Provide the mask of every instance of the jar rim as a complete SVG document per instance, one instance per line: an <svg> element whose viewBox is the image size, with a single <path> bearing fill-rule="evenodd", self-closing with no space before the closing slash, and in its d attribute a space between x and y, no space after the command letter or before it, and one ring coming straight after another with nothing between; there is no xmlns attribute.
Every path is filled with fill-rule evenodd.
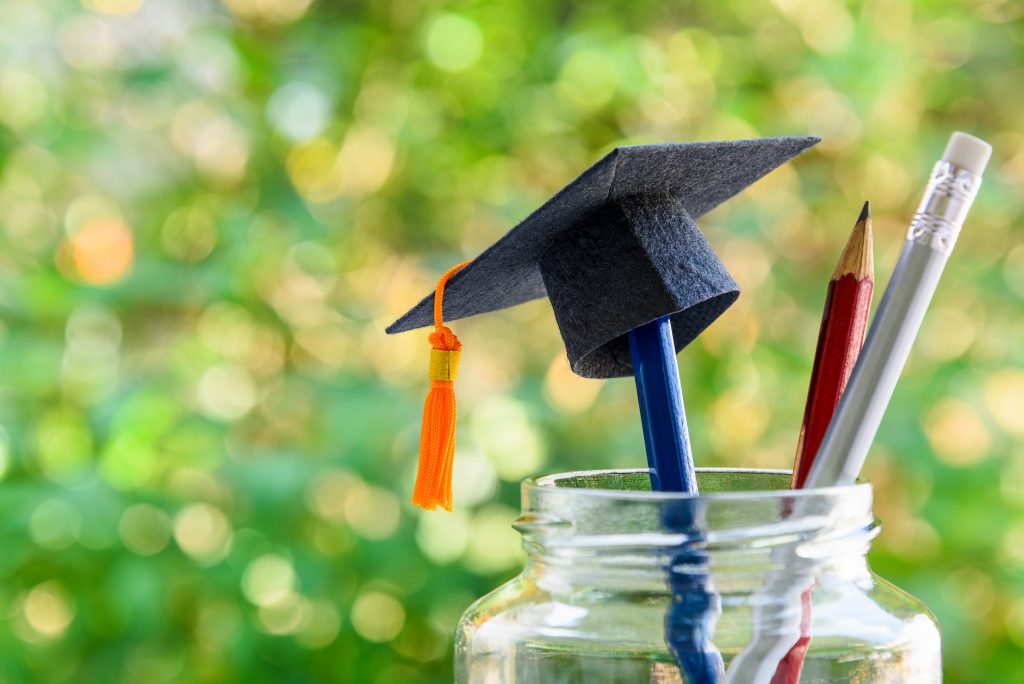
<svg viewBox="0 0 1024 684"><path fill-rule="evenodd" d="M647 474L651 472L649 468L613 468L560 472L528 477L522 481L522 490L524 495L555 491L572 492L573 496L607 500L659 502L687 500L725 502L739 500L785 498L793 501L832 496L849 496L871 491L872 485L862 478L852 485L837 485L826 487L795 489L777 489L720 491L693 494L681 492L619 489L591 487L563 487L558 483L571 479ZM704 467L695 469L698 474L731 474L777 476L789 476L791 471L779 469L741 468L724 468Z"/></svg>
<svg viewBox="0 0 1024 684"><path fill-rule="evenodd" d="M601 549L601 553L617 559L631 554L670 553L684 543L716 553L721 563L723 551L735 559L744 554L800 544L806 554L831 553L841 547L846 555L863 556L878 529L872 510L873 495L871 483L802 490L789 489L790 473L784 470L737 468L704 468L696 470L701 494L650 491L649 469L643 468L566 472L523 480L522 513L513 526L523 535L526 549L548 558L560 554L577 563L581 553Z"/></svg>

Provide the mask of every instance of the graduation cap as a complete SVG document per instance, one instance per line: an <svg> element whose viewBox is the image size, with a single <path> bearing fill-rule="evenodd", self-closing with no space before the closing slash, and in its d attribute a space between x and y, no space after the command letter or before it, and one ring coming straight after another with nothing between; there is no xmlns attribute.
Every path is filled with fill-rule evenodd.
<svg viewBox="0 0 1024 684"><path fill-rule="evenodd" d="M454 444L454 395L448 396L458 365L459 342L443 322L501 309L545 296L550 300L572 370L583 377L604 378L631 375L635 371L629 333L658 320L671 332L673 354L688 344L735 301L740 290L702 234L695 220L819 140L813 137L784 137L737 141L616 147L477 257L448 271L435 290L386 329L389 335L434 324L430 377L435 400L426 403L419 475L413 501L430 508L437 504L450 509L450 462Z"/></svg>

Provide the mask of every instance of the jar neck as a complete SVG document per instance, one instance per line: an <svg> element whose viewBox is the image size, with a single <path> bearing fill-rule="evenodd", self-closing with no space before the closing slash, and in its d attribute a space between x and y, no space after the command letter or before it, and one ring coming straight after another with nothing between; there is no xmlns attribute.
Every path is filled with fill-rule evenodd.
<svg viewBox="0 0 1024 684"><path fill-rule="evenodd" d="M785 482L784 473L743 471L735 479L727 471L698 471L698 478L724 489L733 479L765 487L762 491L714 491L713 486L703 487L701 496L671 495L620 488L639 486L646 471L605 471L544 478L524 484L524 512L517 522L527 554L526 575L550 591L575 590L585 587L660 592L695 578L712 579L719 594L756 592L769 577L793 573L815 580L826 576L856 579L867 575L866 553L879 529L871 510L871 491L868 485L805 491L772 490ZM581 476L592 480L581 483L613 488L600 490L579 486ZM565 486L566 477L576 477L571 486Z"/></svg>

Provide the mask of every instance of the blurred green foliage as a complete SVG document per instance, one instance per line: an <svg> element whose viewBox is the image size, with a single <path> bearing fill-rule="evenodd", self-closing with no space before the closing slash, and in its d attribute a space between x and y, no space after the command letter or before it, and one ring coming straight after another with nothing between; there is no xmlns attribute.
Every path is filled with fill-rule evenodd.
<svg viewBox="0 0 1024 684"><path fill-rule="evenodd" d="M679 358L698 465L790 466L827 278L864 198L874 204L878 292L885 284L928 170L953 128L974 132L995 144L994 161L868 464L884 528L871 555L876 569L932 606L943 628L949 682L1005 681L1024 658L1024 258L1019 230L1024 180L1024 5L1006 0L810 0L667 2L224 0L4 0L0 5L0 635L0 683L450 682L451 632L467 603L513 573L520 560L513 519L519 478L535 472L644 464L632 383L583 381L570 374L550 311L544 301L457 325L465 346L454 514L423 514L409 505L427 357L425 334L385 338L381 330L430 288L442 269L482 249L607 150L617 144L814 133L822 145L707 217L703 227L744 290L742 300Z"/></svg>

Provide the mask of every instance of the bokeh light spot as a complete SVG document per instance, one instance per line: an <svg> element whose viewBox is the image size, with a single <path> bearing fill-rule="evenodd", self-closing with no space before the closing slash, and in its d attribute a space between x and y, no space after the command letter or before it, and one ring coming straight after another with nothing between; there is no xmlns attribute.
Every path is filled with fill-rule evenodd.
<svg viewBox="0 0 1024 684"><path fill-rule="evenodd" d="M403 605L391 595L378 591L371 590L361 593L354 601L351 612L351 618L353 627L358 634L369 642L387 642L397 637L401 632L405 623L405 611Z"/></svg>
<svg viewBox="0 0 1024 684"><path fill-rule="evenodd" d="M991 375L985 383L984 394L987 406L992 415L1002 428L1015 435L1024 435L1024 370L1017 368L1006 368L997 371Z"/></svg>
<svg viewBox="0 0 1024 684"><path fill-rule="evenodd" d="M142 503L131 506L125 510L120 519L118 529L120 537L125 546L133 552L140 555L147 556L158 553L164 549L170 541L171 531L171 521L169 516L164 510L149 504Z"/></svg>
<svg viewBox="0 0 1024 684"><path fill-rule="evenodd" d="M332 603L325 601L314 601L309 603L306 615L296 634L296 640L308 649L318 649L326 647L336 639L340 631L341 620L337 610Z"/></svg>
<svg viewBox="0 0 1024 684"><path fill-rule="evenodd" d="M257 399L257 387L250 373L244 367L233 364L222 364L209 368L202 376L197 387L197 402L201 411L212 418L228 422L236 420L250 411Z"/></svg>
<svg viewBox="0 0 1024 684"><path fill-rule="evenodd" d="M619 82L619 75L616 65L603 51L588 48L574 52L565 63L559 76L558 90L567 101L582 110L587 111L599 109L611 101L616 92Z"/></svg>
<svg viewBox="0 0 1024 684"><path fill-rule="evenodd" d="M30 627L41 636L48 638L56 638L61 636L70 625L74 617L75 609L62 585L56 581L48 581L34 587L25 598L23 607L25 618Z"/></svg>
<svg viewBox="0 0 1024 684"><path fill-rule="evenodd" d="M121 50L114 29L106 22L96 17L87 15L75 17L62 24L58 36L58 43L61 56L70 67L86 72L98 72L114 67L121 55Z"/></svg>
<svg viewBox="0 0 1024 684"><path fill-rule="evenodd" d="M226 118L220 117L212 121L204 127L196 141L194 156L198 169L209 177L227 184L234 184L241 180L244 175L249 155L248 141L235 125Z"/></svg>
<svg viewBox="0 0 1024 684"><path fill-rule="evenodd" d="M389 491L379 487L358 483L349 490L345 500L345 519L354 532L367 539L385 539L395 533L400 520L400 507L397 497Z"/></svg>
<svg viewBox="0 0 1024 684"><path fill-rule="evenodd" d="M42 416L36 426L36 443L38 464L47 477L60 483L71 483L79 480L88 473L93 458L93 440L91 431L81 415L73 411L58 409Z"/></svg>
<svg viewBox="0 0 1024 684"><path fill-rule="evenodd" d="M179 63L183 72L195 83L210 91L218 92L231 96L238 96L244 67L241 58L232 41L224 36L205 32L191 37L180 49Z"/></svg>
<svg viewBox="0 0 1024 684"><path fill-rule="evenodd" d="M363 195L375 192L385 183L391 173L395 152L393 144L387 135L379 129L367 127L356 127L349 131L341 147L337 161L339 170L343 175L345 192L354 195Z"/></svg>
<svg viewBox="0 0 1024 684"><path fill-rule="evenodd" d="M450 513L420 516L416 536L417 544L424 554L437 564L451 563L459 559L465 552L468 547L470 538L470 521L463 508L456 508ZM461 505L466 505L463 501L457 498Z"/></svg>
<svg viewBox="0 0 1024 684"><path fill-rule="evenodd" d="M710 421L710 433L717 449L723 453L742 453L756 443L768 427L770 418L770 407L765 399L752 387L740 387L721 392L711 405L708 413Z"/></svg>
<svg viewBox="0 0 1024 684"><path fill-rule="evenodd" d="M453 469L453 497L461 506L472 507L492 499L498 487L498 480L494 464L482 454L476 451L468 449L463 449L454 460ZM443 516L427 516L431 517L445 517Z"/></svg>
<svg viewBox="0 0 1024 684"><path fill-rule="evenodd" d="M471 520L470 543L465 556L465 565L480 574L490 574L507 570L518 566L522 561L521 539L512 527L512 523L519 513L511 508L500 504L491 504L479 510Z"/></svg>
<svg viewBox="0 0 1024 684"><path fill-rule="evenodd" d="M0 109L0 122L15 130L26 128L40 119L47 112L48 96L46 86L42 80L28 71L8 69L0 72L0 102L5 103Z"/></svg>
<svg viewBox="0 0 1024 684"><path fill-rule="evenodd" d="M844 6L837 0L812 0L802 3L802 10L799 20L802 35L806 43L817 52L827 55L837 54L845 50L850 44L854 34L852 18Z"/></svg>
<svg viewBox="0 0 1024 684"><path fill-rule="evenodd" d="M180 548L188 555L201 564L208 565L218 562L224 558L230 549L232 534L230 522L223 512L216 507L205 503L196 503L188 506L177 514L174 524L174 537Z"/></svg>
<svg viewBox="0 0 1024 684"><path fill-rule="evenodd" d="M990 613L994 605L995 595L992 578L982 570L974 567L964 567L949 573L943 586L943 597L952 605L967 619L979 623L983 622Z"/></svg>
<svg viewBox="0 0 1024 684"><path fill-rule="evenodd" d="M307 487L306 498L307 506L316 514L326 520L333 522L339 522L344 519L345 499L350 488L356 481L356 477L347 472L339 470L327 470L319 473L312 479Z"/></svg>
<svg viewBox="0 0 1024 684"><path fill-rule="evenodd" d="M1024 521L1020 521L1011 525L1003 536L1001 547L1002 555L1004 559L1010 566L1019 570L1024 568Z"/></svg>
<svg viewBox="0 0 1024 684"><path fill-rule="evenodd" d="M287 593L273 603L260 607L258 611L258 618L261 628L269 634L280 635L293 634L300 629L309 616L309 601L296 593Z"/></svg>
<svg viewBox="0 0 1024 684"><path fill-rule="evenodd" d="M288 559L278 555L264 555L251 562L247 568L242 579L242 590L247 599L255 605L260 606L269 606L280 602L293 593L297 580L293 566Z"/></svg>
<svg viewBox="0 0 1024 684"><path fill-rule="evenodd" d="M308 140L320 134L330 121L331 102L323 91L312 84L300 82L289 82L277 89L270 97L267 104L267 115L274 129L283 136L295 142Z"/></svg>
<svg viewBox="0 0 1024 684"><path fill-rule="evenodd" d="M458 72L466 70L475 64L482 54L484 42L482 33L476 23L464 16L452 13L443 13L432 21L427 31L427 53L429 60L442 70L453 72Z"/></svg>
<svg viewBox="0 0 1024 684"><path fill-rule="evenodd" d="M930 358L942 361L954 359L966 353L977 337L978 331L977 320L980 314L977 307L938 306L929 313L920 337L920 349Z"/></svg>
<svg viewBox="0 0 1024 684"><path fill-rule="evenodd" d="M592 406L596 399L604 383L600 380L583 378L571 371L567 356L563 353L559 353L551 363L545 376L544 387L545 396L552 405L563 413L569 415L579 414Z"/></svg>
<svg viewBox="0 0 1024 684"><path fill-rule="evenodd" d="M177 150L193 160L198 171L206 178L222 186L232 186L241 181L244 176L250 152L249 140L239 125L229 117L204 102L196 101L184 104L175 112L171 127L171 140Z"/></svg>
<svg viewBox="0 0 1024 684"><path fill-rule="evenodd" d="M36 507L29 520L29 530L33 541L42 547L52 550L60 550L68 548L79 539L82 528L82 518L77 508L70 502L63 499L55 498L43 502Z"/></svg>
<svg viewBox="0 0 1024 684"><path fill-rule="evenodd" d="M69 240L73 265L76 273L84 282L94 285L109 285L121 280L128 272L132 264L133 256L133 240L131 230L121 219L114 217L98 217L88 222L73 236Z"/></svg>
<svg viewBox="0 0 1024 684"><path fill-rule="evenodd" d="M107 442L104 446L100 461L100 467L104 480L113 487L124 490L130 490L146 486L157 473L160 466L160 456L150 443L133 434L118 435Z"/></svg>
<svg viewBox="0 0 1024 684"><path fill-rule="evenodd" d="M952 398L942 400L932 407L927 414L924 421L924 431L937 458L949 465L962 467L972 465L983 459L988 453L991 441L990 434L974 406L962 400Z"/></svg>
<svg viewBox="0 0 1024 684"><path fill-rule="evenodd" d="M297 145L289 153L286 160L286 166L290 178L296 189L305 199L317 203L329 201L338 197L344 191L344 177L340 166L337 162L338 151L334 144L322 138L316 138Z"/></svg>
<svg viewBox="0 0 1024 684"><path fill-rule="evenodd" d="M545 464L547 455L542 440L531 423L525 407L511 398L494 396L481 401L472 414L470 428L473 438L491 461L499 477L506 481L517 481L530 474L535 473Z"/></svg>
<svg viewBox="0 0 1024 684"><path fill-rule="evenodd" d="M212 216L200 207L193 206L179 209L169 215L163 226L161 233L161 245L169 255L187 263L197 263L208 257L217 244L218 236L216 225Z"/></svg>
<svg viewBox="0 0 1024 684"><path fill-rule="evenodd" d="M245 308L229 302L213 302L204 310L198 322L197 328L198 336L207 347L228 359L239 360L246 358L254 341L254 323L251 315Z"/></svg>

